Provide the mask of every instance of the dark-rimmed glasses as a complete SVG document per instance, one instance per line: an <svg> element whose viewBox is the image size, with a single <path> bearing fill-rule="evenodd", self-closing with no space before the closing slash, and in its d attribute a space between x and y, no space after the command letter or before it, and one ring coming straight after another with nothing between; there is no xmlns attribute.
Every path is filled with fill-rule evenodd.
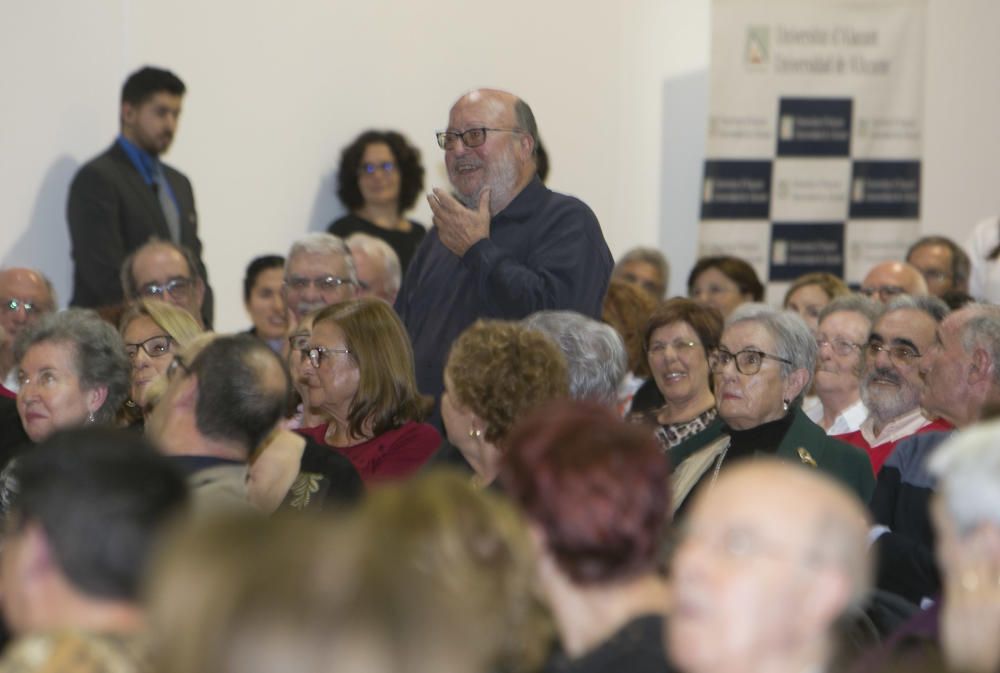
<svg viewBox="0 0 1000 673"><path fill-rule="evenodd" d="M721 372L730 362L734 362L738 372L745 375L754 375L759 372L765 359L772 359L788 365L794 365L791 361L774 355L768 354L756 349L743 349L735 354L723 348L719 348L712 352L708 358L710 370L715 373Z"/></svg>
<svg viewBox="0 0 1000 673"><path fill-rule="evenodd" d="M921 358L922 354L914 348L903 344L888 346L879 341L872 340L867 343L866 348L867 353L873 360L877 358L879 353L883 351L887 353L891 361L900 366L908 366L915 360Z"/></svg>
<svg viewBox="0 0 1000 673"><path fill-rule="evenodd" d="M319 347L308 347L301 349L302 357L309 359L310 363L314 368L319 369L322 365L323 360L330 354L348 354L352 351L348 349L342 349Z"/></svg>
<svg viewBox="0 0 1000 673"><path fill-rule="evenodd" d="M140 348L151 358L156 358L164 356L170 352L173 339L168 335L161 335L148 338L144 342L134 343L125 343L125 350L130 360L134 360L137 356Z"/></svg>
<svg viewBox="0 0 1000 673"><path fill-rule="evenodd" d="M314 278L310 278L298 276L290 276L285 279L284 283L289 290L293 290L297 292L302 292L313 286L321 293L334 291L345 285L350 285L354 283L353 279L329 275Z"/></svg>
<svg viewBox="0 0 1000 673"><path fill-rule="evenodd" d="M171 279L163 284L155 283L149 283L142 286L139 290L139 294L149 297L163 299L167 293L172 297L179 299L186 299L189 295L192 285L192 281L188 278L179 277Z"/></svg>
<svg viewBox="0 0 1000 673"><path fill-rule="evenodd" d="M440 148L447 150L454 149L459 139L468 148L474 148L483 145L486 141L488 132L524 133L523 129L507 129L483 127L468 129L463 132L444 131L436 133L437 140Z"/></svg>

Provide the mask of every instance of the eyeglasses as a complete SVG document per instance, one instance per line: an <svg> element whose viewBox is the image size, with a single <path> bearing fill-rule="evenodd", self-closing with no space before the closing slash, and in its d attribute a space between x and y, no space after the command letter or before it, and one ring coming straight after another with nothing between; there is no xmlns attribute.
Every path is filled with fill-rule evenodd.
<svg viewBox="0 0 1000 673"><path fill-rule="evenodd" d="M920 269L921 273L927 282L941 282L952 277L950 272L938 269Z"/></svg>
<svg viewBox="0 0 1000 673"><path fill-rule="evenodd" d="M904 345L887 346L878 341L870 341L867 345L867 355L873 359L877 358L880 352L886 352L892 361L901 366L906 366L912 363L912 361L922 357L921 353L912 347Z"/></svg>
<svg viewBox="0 0 1000 673"><path fill-rule="evenodd" d="M821 349L825 346L829 346L837 355L844 356L851 354L854 349L860 350L865 348L866 344L860 344L839 338L829 339L817 337L817 347Z"/></svg>
<svg viewBox="0 0 1000 673"><path fill-rule="evenodd" d="M341 286L355 284L352 279L329 275L310 279L299 276L290 276L285 279L285 285L291 290L298 292L302 292L308 289L312 285L321 293L334 291L340 288Z"/></svg>
<svg viewBox="0 0 1000 673"><path fill-rule="evenodd" d="M178 371L182 369L185 375L190 374L190 367L185 363L180 355L175 355L174 359L170 363L167 368L165 374L168 381L173 381Z"/></svg>
<svg viewBox="0 0 1000 673"><path fill-rule="evenodd" d="M144 296L156 298L162 298L167 294L177 299L186 299L189 295L192 285L191 279L179 277L171 279L164 284L155 283L149 283L141 287L139 291Z"/></svg>
<svg viewBox="0 0 1000 673"><path fill-rule="evenodd" d="M3 304L10 313L14 313L21 309L28 315L30 315L39 310L40 310L33 301L14 298L10 298Z"/></svg>
<svg viewBox="0 0 1000 673"><path fill-rule="evenodd" d="M396 169L396 164L390 160L385 162L377 163L364 162L360 166L357 172L361 175L374 175L375 173L380 171L388 175L393 173Z"/></svg>
<svg viewBox="0 0 1000 673"><path fill-rule="evenodd" d="M312 366L318 370L321 366L324 358L330 353L335 353L348 354L352 351L348 349L339 349L319 347L307 347L301 349L303 358L308 358Z"/></svg>
<svg viewBox="0 0 1000 673"><path fill-rule="evenodd" d="M682 356L692 352L697 347L702 345L695 341L682 339L679 338L669 342L656 341L649 345L648 352L650 356L665 354L668 347L672 347L676 356Z"/></svg>
<svg viewBox="0 0 1000 673"><path fill-rule="evenodd" d="M459 138L467 148L474 148L483 145L486 141L488 132L525 133L520 129L504 129L483 127L479 127L460 132L445 131L436 133L436 135L440 148L450 150L456 148Z"/></svg>
<svg viewBox="0 0 1000 673"><path fill-rule="evenodd" d="M735 354L723 348L718 348L709 357L709 367L715 373L719 373L731 362L735 362L736 368L739 372L745 375L754 375L759 372L765 359L772 359L790 365L794 364L789 360L754 349L743 349Z"/></svg>
<svg viewBox="0 0 1000 673"><path fill-rule="evenodd" d="M167 354L170 352L173 339L169 335L153 336L140 343L125 343L125 350L130 360L134 360L137 356L140 348L150 357L157 358Z"/></svg>
<svg viewBox="0 0 1000 673"><path fill-rule="evenodd" d="M865 296L871 298L877 294L882 301L885 302L895 297L905 293L905 288L893 285L885 285L873 287L863 287L858 291Z"/></svg>

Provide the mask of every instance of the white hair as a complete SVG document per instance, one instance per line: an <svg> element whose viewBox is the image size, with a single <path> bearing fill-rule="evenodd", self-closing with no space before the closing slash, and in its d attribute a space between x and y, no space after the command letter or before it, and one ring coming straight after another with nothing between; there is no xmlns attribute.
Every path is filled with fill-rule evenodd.
<svg viewBox="0 0 1000 673"><path fill-rule="evenodd" d="M611 406L616 405L619 387L627 372L627 356L622 339L612 327L572 311L553 311L536 312L524 319L523 325L547 334L559 347L567 361L570 384L570 394L574 399L594 401Z"/></svg>
<svg viewBox="0 0 1000 673"><path fill-rule="evenodd" d="M937 492L943 497L948 512L959 531L963 533L971 531L981 523L989 523L1000 526L1000 427L1000 421L993 420L963 430L947 440L929 457L928 468L932 475L938 479Z"/></svg>
<svg viewBox="0 0 1000 673"><path fill-rule="evenodd" d="M394 295L400 289L402 273L399 258L394 249L383 240L363 233L357 232L349 236L344 243L352 253L360 252L374 259L382 259L387 285L383 290Z"/></svg>
<svg viewBox="0 0 1000 673"><path fill-rule="evenodd" d="M357 283L357 275L353 259L348 248L343 239L329 233L315 232L304 236L293 243L286 257L285 268L285 273L288 273L294 257L303 254L313 254L331 256L339 256L343 258L348 269L349 277L353 282Z"/></svg>

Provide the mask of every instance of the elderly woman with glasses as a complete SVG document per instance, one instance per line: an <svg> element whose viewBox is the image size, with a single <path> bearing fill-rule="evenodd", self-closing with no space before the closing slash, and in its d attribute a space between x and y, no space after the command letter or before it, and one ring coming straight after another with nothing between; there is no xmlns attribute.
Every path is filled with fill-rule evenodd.
<svg viewBox="0 0 1000 673"><path fill-rule="evenodd" d="M800 403L811 382L816 360L817 345L809 329L798 315L773 309L761 304L748 304L735 310L728 318L718 346L709 356L719 417L702 432L683 442L670 451L674 463L673 492L675 509L681 506L693 489L711 486L721 470L738 461L756 456L772 456L826 471L843 482L866 503L874 488L874 479L868 457L856 448L831 438L802 412Z"/></svg>
<svg viewBox="0 0 1000 673"><path fill-rule="evenodd" d="M440 445L441 437L433 427L421 422L430 410L431 401L417 392L412 351L406 331L391 307L382 300L366 298L330 305L315 316L309 341L302 355L309 361L324 392L321 409L329 421L317 427L299 429L300 433L336 450L349 458L365 482L376 482L407 477L421 467Z"/></svg>
<svg viewBox="0 0 1000 673"><path fill-rule="evenodd" d="M359 136L342 151L338 173L338 196L350 213L332 223L328 229L330 233L345 239L352 234L363 233L383 240L390 245L397 254L404 273L416 249L426 233L423 225L403 217L403 213L413 207L423 188L424 169L421 163L419 150L413 146L399 132L369 130Z"/></svg>

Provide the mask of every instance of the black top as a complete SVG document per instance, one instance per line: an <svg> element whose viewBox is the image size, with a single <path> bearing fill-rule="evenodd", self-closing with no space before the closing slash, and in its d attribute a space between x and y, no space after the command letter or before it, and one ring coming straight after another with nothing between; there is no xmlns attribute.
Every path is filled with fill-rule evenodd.
<svg viewBox="0 0 1000 673"><path fill-rule="evenodd" d="M0 396L0 470L4 467L9 460L32 444L25 432L17 409L15 399Z"/></svg>
<svg viewBox="0 0 1000 673"><path fill-rule="evenodd" d="M730 445L725 459L729 461L752 456L758 452L762 453L775 454L780 444L790 429L793 418L793 413L788 413L780 419L762 424L746 430L735 430L724 425L723 432L730 436Z"/></svg>
<svg viewBox="0 0 1000 673"><path fill-rule="evenodd" d="M545 668L546 673L665 673L670 670L666 656L664 642L664 618L660 615L645 615L634 619L626 624L606 641L577 659L569 659L563 654L556 654Z"/></svg>
<svg viewBox="0 0 1000 673"><path fill-rule="evenodd" d="M382 240L389 244L398 255L402 271L404 274L416 250L426 233L425 227L417 222L410 220L411 227L410 231L389 230L378 226L373 223L354 214L348 214L333 222L328 228L328 232L345 239L353 233L362 233Z"/></svg>

